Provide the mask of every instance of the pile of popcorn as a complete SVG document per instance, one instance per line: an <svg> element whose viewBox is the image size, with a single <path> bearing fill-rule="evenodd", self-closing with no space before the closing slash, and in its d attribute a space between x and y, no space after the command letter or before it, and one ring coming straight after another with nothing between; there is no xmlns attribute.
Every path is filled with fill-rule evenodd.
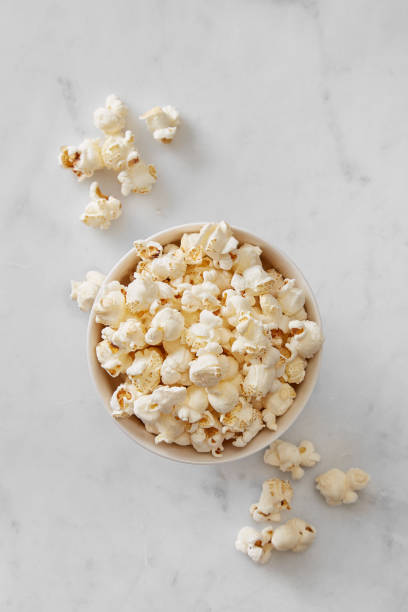
<svg viewBox="0 0 408 612"><path fill-rule="evenodd" d="M157 178L156 168L152 165L145 163L136 149L134 135L130 130L126 130L127 106L115 95L109 95L106 100L105 106L97 109L94 114L94 125L103 132L104 138L87 138L77 146L63 146L60 151L59 158L60 165L64 168L70 169L79 181L92 177L95 171L106 169L114 171L117 175L123 197L133 193L145 194L150 192ZM87 225L95 228L108 229L113 221L122 214L122 203L116 198L103 194L97 182L93 182L90 187L90 201L80 219ZM180 122L178 111L171 106L161 107L157 106L140 116L155 139L168 144L173 140Z"/></svg>
<svg viewBox="0 0 408 612"><path fill-rule="evenodd" d="M259 531L249 525L240 529L235 542L235 548L246 555L256 563L264 564L270 559L273 551L286 551L301 552L307 549L316 537L316 528L302 519L293 518L275 528L268 526ZM352 468L345 472L335 468L315 478L317 488L330 506L357 502L358 496L356 492L366 487L370 479L369 474L358 468ZM298 481L305 474L302 467L314 467L321 457L316 451L312 442L305 440L300 442L299 446L282 440L277 440L265 451L264 462L285 472L290 472L293 479ZM255 522L280 522L282 512L290 511L294 492L291 483L275 477L263 483L260 497L257 503L250 505L249 512Z"/></svg>
<svg viewBox="0 0 408 612"><path fill-rule="evenodd" d="M275 268L264 269L261 260L261 248L248 244L239 245L227 223L221 222L204 225L199 233L183 234L180 244L161 245L150 241L136 241L134 245L140 260L128 286L116 281L105 284L95 305L96 321L104 325L96 352L101 367L120 382L111 399L112 415L116 418L128 418L135 415L155 437L155 442L191 446L197 451L222 457L225 440L237 447L245 447L265 426L274 432L278 428L277 419L289 409L296 396L296 386L303 381L309 359L320 349L323 339L319 325L307 319L304 293L292 279L285 279Z"/></svg>

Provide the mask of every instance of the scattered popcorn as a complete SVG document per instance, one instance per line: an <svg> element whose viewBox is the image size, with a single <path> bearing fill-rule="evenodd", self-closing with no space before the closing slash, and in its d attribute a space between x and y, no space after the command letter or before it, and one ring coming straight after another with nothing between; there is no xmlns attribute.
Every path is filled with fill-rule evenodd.
<svg viewBox="0 0 408 612"><path fill-rule="evenodd" d="M152 134L155 140L159 140L164 143L169 143L173 140L180 122L178 110L171 106L163 106L165 107L156 106L139 117L139 119L145 121L147 127Z"/></svg>
<svg viewBox="0 0 408 612"><path fill-rule="evenodd" d="M99 228L105 230L109 228L111 224L111 221L116 219L122 214L122 206L120 201L112 196L108 196L102 193L97 182L93 182L90 187L89 195L91 199L80 219L83 222L87 225L94 228Z"/></svg>
<svg viewBox="0 0 408 612"><path fill-rule="evenodd" d="M135 386L130 383L125 383L120 385L119 385L112 396L110 404L112 411L112 416L115 418L127 418L133 415L133 409L135 400L140 396L140 394Z"/></svg>
<svg viewBox="0 0 408 612"><path fill-rule="evenodd" d="M263 482L261 496L257 504L253 504L250 508L250 512L254 520L258 522L267 521L274 521L279 522L281 519L280 512L284 510L291 510L290 503L293 496L293 490L289 482L276 478Z"/></svg>
<svg viewBox="0 0 408 612"><path fill-rule="evenodd" d="M155 436L155 442L193 446L196 451L221 457L226 443L236 447L245 447L265 426L274 431L278 430L278 420L291 406L296 396L294 385L301 383L307 370L308 355L318 348L316 338L322 339L317 324L303 318L304 306L295 285L273 268L264 271L259 247L248 244L239 245L228 225L224 222L204 224L199 232L183 235L179 243L163 245L151 240L133 242L138 265L126 287L116 281L103 287L95 308L97 322L104 324L99 351L102 365L121 377L122 386L112 401L116 417L129 416L133 402L134 418L140 419L149 433ZM291 490L281 485L282 500L279 496L279 487L275 482L272 493L265 491L252 513L260 520L265 515L275 517L285 504L289 505ZM315 457L314 449L293 447L290 461L278 452L279 465L295 475ZM279 508L274 506L278 499L284 503ZM172 395L174 389L178 390L176 400Z"/></svg>
<svg viewBox="0 0 408 612"><path fill-rule="evenodd" d="M260 532L251 527L243 527L238 533L235 545L236 550L248 555L249 558L256 563L265 564L270 558L273 547L271 543L273 531L270 527L266 527Z"/></svg>
<svg viewBox="0 0 408 612"><path fill-rule="evenodd" d="M86 139L78 146L69 146L61 147L59 158L60 165L65 168L71 169L80 181L93 176L94 172L103 168L103 162L100 145L100 139Z"/></svg>
<svg viewBox="0 0 408 612"><path fill-rule="evenodd" d="M299 518L294 518L289 520L284 524L277 527L273 532L271 541L273 548L279 551L286 551L301 552L307 549L314 540L316 535L316 529Z"/></svg>
<svg viewBox="0 0 408 612"><path fill-rule="evenodd" d="M101 153L104 165L108 169L118 172L126 169L129 156L133 155L135 151L134 146L134 137L131 131L127 130L124 135L120 134L117 134L107 137L102 146Z"/></svg>
<svg viewBox="0 0 408 612"><path fill-rule="evenodd" d="M276 391L271 392L265 399L264 404L264 408L262 415L264 421L267 427L273 431L277 431L276 417L285 414L292 404L296 395L295 391L288 383L282 383Z"/></svg>
<svg viewBox="0 0 408 612"><path fill-rule="evenodd" d="M328 504L332 506L343 504L349 504L357 501L358 497L356 492L366 487L371 477L363 470L356 468L351 468L345 474L341 469L334 468L316 478L316 484L317 488L323 496Z"/></svg>
<svg viewBox="0 0 408 612"><path fill-rule="evenodd" d="M105 107L96 109L94 113L94 122L95 126L106 134L115 134L124 129L127 115L127 108L121 100L116 95L112 94L106 98Z"/></svg>
<svg viewBox="0 0 408 612"><path fill-rule="evenodd" d="M141 160L136 150L134 153L129 155L127 159L127 167L118 174L118 180L121 184L121 191L124 196L128 196L131 192L143 194L149 193L157 179L157 173L155 167L152 165L148 165Z"/></svg>
<svg viewBox="0 0 408 612"><path fill-rule="evenodd" d="M115 377L126 371L132 361L132 357L124 350L111 344L106 340L101 340L96 347L96 352L97 358L101 366L107 371L110 376Z"/></svg>
<svg viewBox="0 0 408 612"><path fill-rule="evenodd" d="M77 281L71 280L71 299L76 300L79 307L82 311L89 311L93 304L97 294L106 276L96 271L89 271L86 275L86 279L83 281Z"/></svg>
<svg viewBox="0 0 408 612"><path fill-rule="evenodd" d="M320 460L320 455L316 452L312 442L304 440L300 442L299 447L289 442L281 440L277 440L264 452L264 462L269 465L277 467L284 472L290 472L293 479L297 480L303 477L304 471L301 466L310 467L314 467Z"/></svg>
<svg viewBox="0 0 408 612"><path fill-rule="evenodd" d="M320 327L314 321L298 321L294 320L289 323L289 329L295 334L286 345L292 354L293 355L299 355L302 357L309 359L321 348L323 341L323 336Z"/></svg>

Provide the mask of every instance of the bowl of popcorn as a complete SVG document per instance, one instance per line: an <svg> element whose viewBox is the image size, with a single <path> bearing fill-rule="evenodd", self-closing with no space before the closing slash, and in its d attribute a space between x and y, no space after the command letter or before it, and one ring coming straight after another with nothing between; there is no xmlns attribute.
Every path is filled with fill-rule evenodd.
<svg viewBox="0 0 408 612"><path fill-rule="evenodd" d="M284 433L303 410L317 381L323 340L320 316L315 298L300 270L279 250L249 232L221 222L181 225L158 233L145 240L137 240L132 248L111 270L101 287L90 314L88 333L88 356L91 375L107 409L118 426L141 446L164 457L184 462L205 464L230 461L246 457L264 448Z"/></svg>

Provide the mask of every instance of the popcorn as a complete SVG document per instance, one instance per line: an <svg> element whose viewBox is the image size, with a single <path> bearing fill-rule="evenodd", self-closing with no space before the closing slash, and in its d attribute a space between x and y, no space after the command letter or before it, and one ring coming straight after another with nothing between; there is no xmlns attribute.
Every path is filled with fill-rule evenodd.
<svg viewBox="0 0 408 612"><path fill-rule="evenodd" d="M152 348L148 348L141 351L136 352L132 363L126 372L132 382L140 393L147 394L153 391L160 383L160 373L163 361L162 355L158 349Z"/></svg>
<svg viewBox="0 0 408 612"><path fill-rule="evenodd" d="M177 415L180 420L191 423L195 423L200 421L208 407L208 400L206 390L194 385L190 385L187 389L186 394L186 398L181 406L177 410Z"/></svg>
<svg viewBox="0 0 408 612"><path fill-rule="evenodd" d="M285 367L285 372L283 376L287 382L291 383L300 384L304 380L306 369L307 364L306 360L299 356L296 356L293 360L288 362Z"/></svg>
<svg viewBox="0 0 408 612"><path fill-rule="evenodd" d="M190 437L186 429L186 425L174 415L168 414L161 414L155 424L158 434L155 438L155 444L158 444L162 442L169 444L174 443L184 445L186 442L183 436L187 435L188 444L190 441Z"/></svg>
<svg viewBox="0 0 408 612"><path fill-rule="evenodd" d="M190 312L205 308L207 310L216 310L220 307L220 303L217 297L219 295L220 291L219 287L205 278L203 283L195 285L191 285L184 290L181 302L183 310L190 311ZM205 271L204 276L207 274Z"/></svg>
<svg viewBox="0 0 408 612"><path fill-rule="evenodd" d="M235 329L236 338L231 348L232 353L245 354L255 357L262 355L265 350L271 346L270 340L262 323L255 318L251 313L244 313L239 316L238 324Z"/></svg>
<svg viewBox="0 0 408 612"><path fill-rule="evenodd" d="M356 502L359 497L356 492L366 487L371 477L363 470L356 468L351 468L345 473L341 470L334 468L316 478L316 484L317 488L323 496L328 504L332 506L343 504L348 504Z"/></svg>
<svg viewBox="0 0 408 612"><path fill-rule="evenodd" d="M152 134L155 140L159 140L164 143L169 143L173 140L180 122L178 110L171 106L163 106L165 107L156 106L139 117L140 120L144 120L148 129Z"/></svg>
<svg viewBox="0 0 408 612"><path fill-rule="evenodd" d="M301 466L314 467L320 460L320 455L316 452L312 442L304 440L300 442L299 447L289 442L281 440L277 440L264 452L264 462L269 465L277 467L284 472L290 472L293 479L297 480L303 478L304 472Z"/></svg>
<svg viewBox="0 0 408 612"><path fill-rule="evenodd" d="M94 172L103 168L103 162L100 145L100 139L86 139L78 146L67 146L61 147L59 158L60 165L65 168L71 169L80 181L93 176Z"/></svg>
<svg viewBox="0 0 408 612"><path fill-rule="evenodd" d="M259 247L252 245L248 244L244 244L236 250L236 256L232 268L236 273L241 274L253 266L262 266L260 256L262 251Z"/></svg>
<svg viewBox="0 0 408 612"><path fill-rule="evenodd" d="M245 370L246 374L243 384L243 391L246 396L252 396L259 399L265 396L270 390L275 379L275 369L262 364L255 364L246 366Z"/></svg>
<svg viewBox="0 0 408 612"><path fill-rule="evenodd" d="M264 409L262 413L263 420L268 428L273 431L277 431L276 417L285 414L293 402L296 395L295 391L288 383L284 383L279 386L277 390L268 394L264 401Z"/></svg>
<svg viewBox="0 0 408 612"><path fill-rule="evenodd" d="M133 313L137 313L149 310L152 303L158 296L159 293L157 284L149 278L143 278L137 273L135 273L136 278L128 285L126 295L126 302L127 306Z"/></svg>
<svg viewBox="0 0 408 612"><path fill-rule="evenodd" d="M253 504L250 508L250 512L254 520L258 522L263 521L274 521L279 522L281 519L280 512L284 510L291 510L290 503L293 496L293 490L289 482L274 478L263 482L261 495L257 504Z"/></svg>
<svg viewBox="0 0 408 612"><path fill-rule="evenodd" d="M221 344L219 343L225 341L224 330L222 330L222 319L207 310L201 310L199 323L192 324L186 332L185 337L185 341L191 348L195 352L201 349L205 349L211 345L213 348L213 352L220 353L222 352Z"/></svg>
<svg viewBox="0 0 408 612"><path fill-rule="evenodd" d="M138 240L133 243L133 245L137 255L143 260L148 260L152 259L161 255L163 251L162 245L154 241L142 240Z"/></svg>
<svg viewBox="0 0 408 612"><path fill-rule="evenodd" d="M150 327L145 336L145 339L148 344L157 345L164 341L173 341L179 338L184 328L184 319L181 313L173 308L165 307L156 314L153 318Z"/></svg>
<svg viewBox="0 0 408 612"><path fill-rule="evenodd" d="M103 340L96 345L96 352L97 358L102 368L104 368L113 378L126 371L132 361L132 357L125 351L111 344L107 340Z"/></svg>
<svg viewBox="0 0 408 612"><path fill-rule="evenodd" d="M71 294L70 296L72 300L76 300L79 307L82 311L89 311L93 304L97 294L106 276L96 271L88 271L84 281L77 281L71 280Z"/></svg>
<svg viewBox="0 0 408 612"><path fill-rule="evenodd" d="M273 532L272 528L266 527L260 532L251 527L243 527L238 534L235 543L235 549L247 555L253 562L263 564L267 562L270 558L273 547L271 543Z"/></svg>
<svg viewBox="0 0 408 612"><path fill-rule="evenodd" d="M191 362L190 369L190 378L191 382L200 387L214 387L221 378L221 368L217 356L211 353L207 353L201 355L196 359Z"/></svg>
<svg viewBox="0 0 408 612"><path fill-rule="evenodd" d="M135 152L134 145L134 137L131 131L127 130L124 135L120 134L115 134L107 137L102 145L101 152L104 165L107 169L113 170L119 172L126 169L129 157L132 158Z"/></svg>
<svg viewBox="0 0 408 612"><path fill-rule="evenodd" d="M140 395L136 387L130 383L123 383L117 387L111 399L110 404L112 411L112 416L115 418L127 418L133 415L134 402Z"/></svg>
<svg viewBox="0 0 408 612"><path fill-rule="evenodd" d="M166 343L166 349L169 354L167 356L164 360L161 369L161 378L163 383L167 385L175 384L179 383L185 385L189 385L190 383L188 371L190 363L193 358L193 354L186 348L177 342L175 343L170 343L174 345L171 351L169 351L169 343Z"/></svg>
<svg viewBox="0 0 408 612"><path fill-rule="evenodd" d="M127 168L119 173L117 178L121 185L121 191L124 196L128 195L132 192L142 194L149 193L157 179L157 173L155 167L152 165L148 165L140 159L138 153L135 151L127 157Z"/></svg>
<svg viewBox="0 0 408 612"><path fill-rule="evenodd" d="M101 331L102 338L107 340L112 344L128 352L131 352L142 349L146 347L146 343L144 339L145 332L145 328L142 322L136 318L130 318L120 323L118 328L114 329L110 327L106 327Z"/></svg>
<svg viewBox="0 0 408 612"><path fill-rule="evenodd" d="M300 321L294 320L289 322L289 328L294 335L286 345L287 347L294 356L299 355L302 357L309 359L320 349L323 342L323 336L319 325L313 321Z"/></svg>
<svg viewBox="0 0 408 612"><path fill-rule="evenodd" d="M302 552L307 549L314 540L316 535L316 529L299 518L294 518L289 520L284 524L277 527L273 532L271 541L273 548L279 551L285 551Z"/></svg>
<svg viewBox="0 0 408 612"><path fill-rule="evenodd" d="M296 281L293 279L286 279L278 292L277 298L283 313L287 315L291 315L303 308L305 301L305 295L303 290L295 286Z"/></svg>
<svg viewBox="0 0 408 612"><path fill-rule="evenodd" d="M244 447L264 428L264 424L262 420L262 415L260 411L256 408L252 406L250 417L247 421L247 425L242 431L241 435L236 436L232 443L233 446L238 447ZM245 409L243 405L243 398L239 401L241 401L241 410L237 409L239 410L234 414L239 418L237 419L244 417L243 413ZM243 421L247 419L247 415L241 422L241 426Z"/></svg>
<svg viewBox="0 0 408 612"><path fill-rule="evenodd" d="M231 269L233 262L231 256L231 252L235 250L238 245L238 241L232 236L232 230L228 224L224 222L216 224L207 224L200 230L199 237L199 244L202 245L204 251L212 260L216 268L227 270Z"/></svg>
<svg viewBox="0 0 408 612"><path fill-rule="evenodd" d="M237 405L239 398L240 392L239 386L231 381L222 381L208 389L208 400L211 406L219 413L224 414L229 412Z"/></svg>
<svg viewBox="0 0 408 612"><path fill-rule="evenodd" d="M221 431L221 424L213 414L207 410L206 410L202 418L196 423L192 424L191 435L191 443L194 449L198 452L211 452L213 456L222 456L224 436Z"/></svg>
<svg viewBox="0 0 408 612"><path fill-rule="evenodd" d="M93 182L90 187L89 195L91 200L86 207L84 213L81 215L80 220L90 227L106 230L110 227L111 221L117 219L122 213L122 206L120 201L112 196L108 196L102 193L97 182Z"/></svg>
<svg viewBox="0 0 408 612"><path fill-rule="evenodd" d="M127 288L116 281L103 288L95 306L97 321L106 325L102 332L103 365L116 373L126 371L127 377L112 400L118 418L130 414L133 406L135 416L143 422L147 432L155 436L155 441L191 446L198 452L212 453L214 457L221 457L225 440L236 447L244 447L266 426L272 430L277 430L277 418L288 410L297 394L290 383L299 384L305 376L308 355L315 349L317 333L313 322L307 321L304 305L292 312L300 295L291 280L285 280L275 269L263 270L260 247L247 244L239 245L228 225L223 222L203 226L200 232L183 235L179 244L171 243L163 246L152 240L134 241L134 253L139 261ZM311 443L303 442L300 448L282 443L269 450L269 460L298 477L303 473L302 466L311 465L317 456ZM252 513L260 520L269 499L266 492ZM127 136L117 132L108 142L120 142ZM279 491L275 482L272 498L273 503L277 502ZM280 507L268 510L267 515L276 516ZM133 158L134 150L127 157Z"/></svg>
<svg viewBox="0 0 408 612"><path fill-rule="evenodd" d="M259 296L259 301L262 312L265 316L268 321L268 326L271 328L278 328L284 331L284 332L288 332L288 328L289 318L285 315L283 315L280 305L277 299L272 295L272 294L269 293Z"/></svg>
<svg viewBox="0 0 408 612"><path fill-rule="evenodd" d="M199 233L193 233L189 234L183 234L181 240L180 247L184 253L185 262L189 265L197 265L202 263L204 250L202 246L199 244L200 238Z"/></svg>
<svg viewBox="0 0 408 612"><path fill-rule="evenodd" d="M249 295L259 296L270 292L273 285L273 278L265 272L261 265L255 265L245 270L242 274L234 273L231 282L232 287L238 292L244 292Z"/></svg>
<svg viewBox="0 0 408 612"><path fill-rule="evenodd" d="M121 100L116 95L112 94L106 98L105 107L96 109L94 113L94 122L95 126L106 134L115 134L121 131L125 126L127 112L127 108Z"/></svg>
<svg viewBox="0 0 408 612"><path fill-rule="evenodd" d="M117 281L113 281L102 287L100 296L94 307L96 315L96 322L105 325L110 326L114 328L118 328L121 322L125 320L126 316L129 314L127 310L125 297L126 293L126 288Z"/></svg>

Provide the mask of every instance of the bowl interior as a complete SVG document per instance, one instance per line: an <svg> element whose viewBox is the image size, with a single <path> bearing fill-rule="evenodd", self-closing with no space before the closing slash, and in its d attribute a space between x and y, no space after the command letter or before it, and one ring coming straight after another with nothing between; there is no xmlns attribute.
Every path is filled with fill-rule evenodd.
<svg viewBox="0 0 408 612"><path fill-rule="evenodd" d="M277 419L278 428L274 433L265 427L246 447L236 448L229 442L225 443L223 457L217 458L208 453L199 453L190 446L181 446L163 443L155 445L154 436L146 431L143 424L135 416L128 419L112 419L123 431L144 448L169 459L196 464L207 464L227 462L246 457L264 448L274 440L282 436L302 411L312 392L317 380L321 356L321 350L309 361L304 381L296 387L296 398L289 410L282 416ZM309 318L322 325L316 301L308 284L300 271L290 259L279 250L244 230L233 227L234 236L242 243L247 242L261 247L263 264L269 267L274 267L286 277L295 278L298 286L305 290L306 300L305 306ZM118 379L111 378L100 366L96 357L95 347L100 340L103 326L95 322L95 313L92 308L89 319L88 332L88 360L91 375L107 409L110 414L110 398L118 384ZM105 279L105 283L115 280L128 284L131 275L134 271L139 260L133 248L115 265ZM164 245L181 240L182 233L199 231L203 223L178 226L163 231L148 237Z"/></svg>

